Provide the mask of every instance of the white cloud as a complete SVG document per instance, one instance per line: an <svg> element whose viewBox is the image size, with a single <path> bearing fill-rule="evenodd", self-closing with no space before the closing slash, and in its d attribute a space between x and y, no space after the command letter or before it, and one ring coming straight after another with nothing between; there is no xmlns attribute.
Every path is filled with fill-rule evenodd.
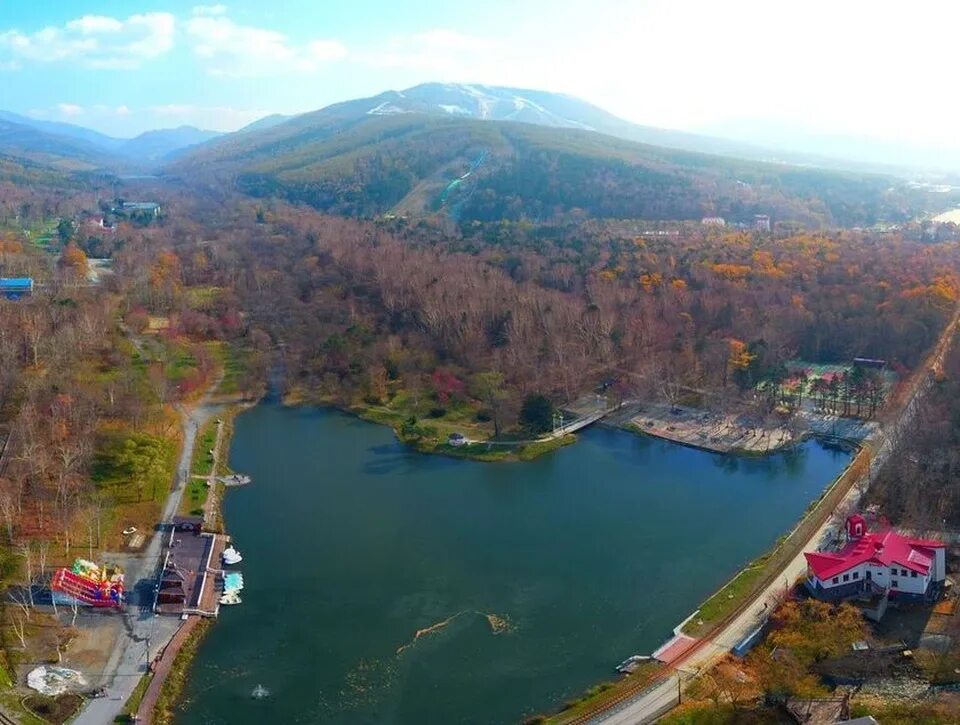
<svg viewBox="0 0 960 725"><path fill-rule="evenodd" d="M213 5L200 5L193 7L191 13L195 16L219 16L224 15L227 11L227 6L220 4Z"/></svg>
<svg viewBox="0 0 960 725"><path fill-rule="evenodd" d="M346 56L347 50L339 41L319 39L300 44L295 43L282 33L262 28L240 25L221 15L198 14L185 22L186 31L192 42L195 55L205 64L209 74L223 76L260 76L277 75L289 72L314 72L326 64Z"/></svg>
<svg viewBox="0 0 960 725"><path fill-rule="evenodd" d="M61 116L70 117L75 117L82 114L84 111L83 107L72 103L61 103L56 106L58 111Z"/></svg>
<svg viewBox="0 0 960 725"><path fill-rule="evenodd" d="M72 20L61 26L49 26L33 33L11 30L0 33L0 66L25 62L44 63L61 61L77 62L91 68L120 69L137 69L144 62L164 55L173 47L176 22L173 14L162 12L133 15L123 20L105 16L89 15Z"/></svg>
<svg viewBox="0 0 960 725"><path fill-rule="evenodd" d="M77 19L67 22L65 27L69 31L77 32L83 35L92 35L102 33L116 33L123 30L124 24L120 21L112 17L88 15Z"/></svg>
<svg viewBox="0 0 960 725"><path fill-rule="evenodd" d="M383 49L374 52L366 59L374 66L390 68L402 68L442 72L446 78L463 72L467 65L476 65L477 56L488 59L497 55L499 48L498 42L492 39L468 35L452 29L436 28L412 35L395 37L389 40Z"/></svg>
<svg viewBox="0 0 960 725"><path fill-rule="evenodd" d="M165 104L149 107L141 115L150 116L154 120L153 127L160 127L173 124L178 125L187 124L203 128L221 131L234 131L256 120L268 115L273 111L258 109L244 109L227 106L203 106L188 104Z"/></svg>

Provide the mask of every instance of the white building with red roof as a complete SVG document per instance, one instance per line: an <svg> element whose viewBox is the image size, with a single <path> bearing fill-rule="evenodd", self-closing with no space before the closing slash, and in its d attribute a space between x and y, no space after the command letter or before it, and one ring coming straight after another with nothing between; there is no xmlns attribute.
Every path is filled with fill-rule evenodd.
<svg viewBox="0 0 960 725"><path fill-rule="evenodd" d="M835 601L865 594L886 592L891 599L911 599L931 601L938 598L943 589L946 576L945 545L942 541L915 538L903 535L888 527L878 531L868 531L865 519L857 513L846 521L847 543L840 551L804 553L808 566L807 588L818 598Z"/></svg>

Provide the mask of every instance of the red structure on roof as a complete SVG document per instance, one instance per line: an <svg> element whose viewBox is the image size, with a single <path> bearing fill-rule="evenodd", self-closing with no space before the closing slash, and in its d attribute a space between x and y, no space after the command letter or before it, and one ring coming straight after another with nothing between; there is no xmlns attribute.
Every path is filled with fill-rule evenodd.
<svg viewBox="0 0 960 725"><path fill-rule="evenodd" d="M919 539L902 535L890 528L877 532L868 532L863 516L853 515L847 520L847 530L849 541L841 551L835 553L827 552L805 553L809 567L820 580L826 581L864 563L887 567L898 566L921 575L929 575L936 557L936 549L943 549L945 545L942 541Z"/></svg>

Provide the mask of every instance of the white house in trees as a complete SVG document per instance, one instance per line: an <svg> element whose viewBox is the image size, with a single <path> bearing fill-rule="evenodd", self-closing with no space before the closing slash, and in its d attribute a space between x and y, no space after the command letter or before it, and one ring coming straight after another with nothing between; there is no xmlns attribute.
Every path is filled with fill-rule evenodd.
<svg viewBox="0 0 960 725"><path fill-rule="evenodd" d="M919 539L902 535L889 528L874 532L868 531L865 519L857 513L847 519L846 527L848 543L838 552L817 552L804 554L808 564L807 588L818 598L834 602L868 593L887 593L891 599L913 599L921 601L934 601L942 593L946 576L945 567L945 545L942 541Z"/></svg>

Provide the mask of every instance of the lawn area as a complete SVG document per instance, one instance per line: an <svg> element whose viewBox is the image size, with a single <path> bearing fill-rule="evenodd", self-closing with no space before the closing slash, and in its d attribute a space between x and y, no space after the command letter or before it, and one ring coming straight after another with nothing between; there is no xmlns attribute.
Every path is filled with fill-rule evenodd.
<svg viewBox="0 0 960 725"><path fill-rule="evenodd" d="M2 704L4 712L12 714L15 718L15 721L21 725L49 725L47 721L26 710L22 703L23 694L13 689L8 689L0 692L0 704Z"/></svg>
<svg viewBox="0 0 960 725"><path fill-rule="evenodd" d="M468 401L448 401L444 406L427 396L413 396L403 389L393 394L386 403L374 404L359 402L351 407L351 411L367 420L391 426L402 440L423 451L431 451L445 445L451 433L460 433L473 440L486 440L492 437L493 427L491 423L478 420L479 405ZM501 458L494 452L492 458ZM465 455L471 451L464 451L459 455Z"/></svg>
<svg viewBox="0 0 960 725"><path fill-rule="evenodd" d="M54 219L46 222L36 222L28 228L24 229L24 233L32 244L40 248L45 249L58 240L57 233L59 218Z"/></svg>
<svg viewBox="0 0 960 725"><path fill-rule="evenodd" d="M213 456L210 452L215 446L218 426L215 419L210 419L201 429L195 441L192 459L191 477L180 503L180 513L201 515L207 498L209 490L205 479L192 478L195 476L209 476L213 468Z"/></svg>
<svg viewBox="0 0 960 725"><path fill-rule="evenodd" d="M213 455L210 453L214 448L216 442L218 426L214 418L205 423L196 437L192 460L192 475L208 476L213 468Z"/></svg>
<svg viewBox="0 0 960 725"><path fill-rule="evenodd" d="M223 395L236 395L245 392L243 386L246 379L250 362L250 353L232 344L226 343L212 343L213 351L222 366L224 377L215 393Z"/></svg>
<svg viewBox="0 0 960 725"><path fill-rule="evenodd" d="M494 436L492 422L478 420L479 405L473 402L460 401L441 406L431 399L421 399L417 405L405 392L400 392L385 405L356 405L350 409L361 418L392 427L403 442L424 453L439 453L450 456L490 462L510 460L530 460L574 442L576 438L573 434L548 441L523 444L520 434L502 435L497 446L486 443ZM449 435L459 433L470 439L478 442L456 447L448 444ZM517 444L510 444L512 439L518 440Z"/></svg>
<svg viewBox="0 0 960 725"><path fill-rule="evenodd" d="M212 286L200 286L198 287L190 287L184 291L187 303L191 309L206 312L211 312L216 302L222 291L222 287Z"/></svg>
<svg viewBox="0 0 960 725"><path fill-rule="evenodd" d="M162 504L168 495L175 480L178 448L177 440L145 432L137 432L109 423L100 432L91 472L91 479L105 499L113 504L104 519L104 534L109 540L123 528L133 525L142 531L152 530L160 515Z"/></svg>

